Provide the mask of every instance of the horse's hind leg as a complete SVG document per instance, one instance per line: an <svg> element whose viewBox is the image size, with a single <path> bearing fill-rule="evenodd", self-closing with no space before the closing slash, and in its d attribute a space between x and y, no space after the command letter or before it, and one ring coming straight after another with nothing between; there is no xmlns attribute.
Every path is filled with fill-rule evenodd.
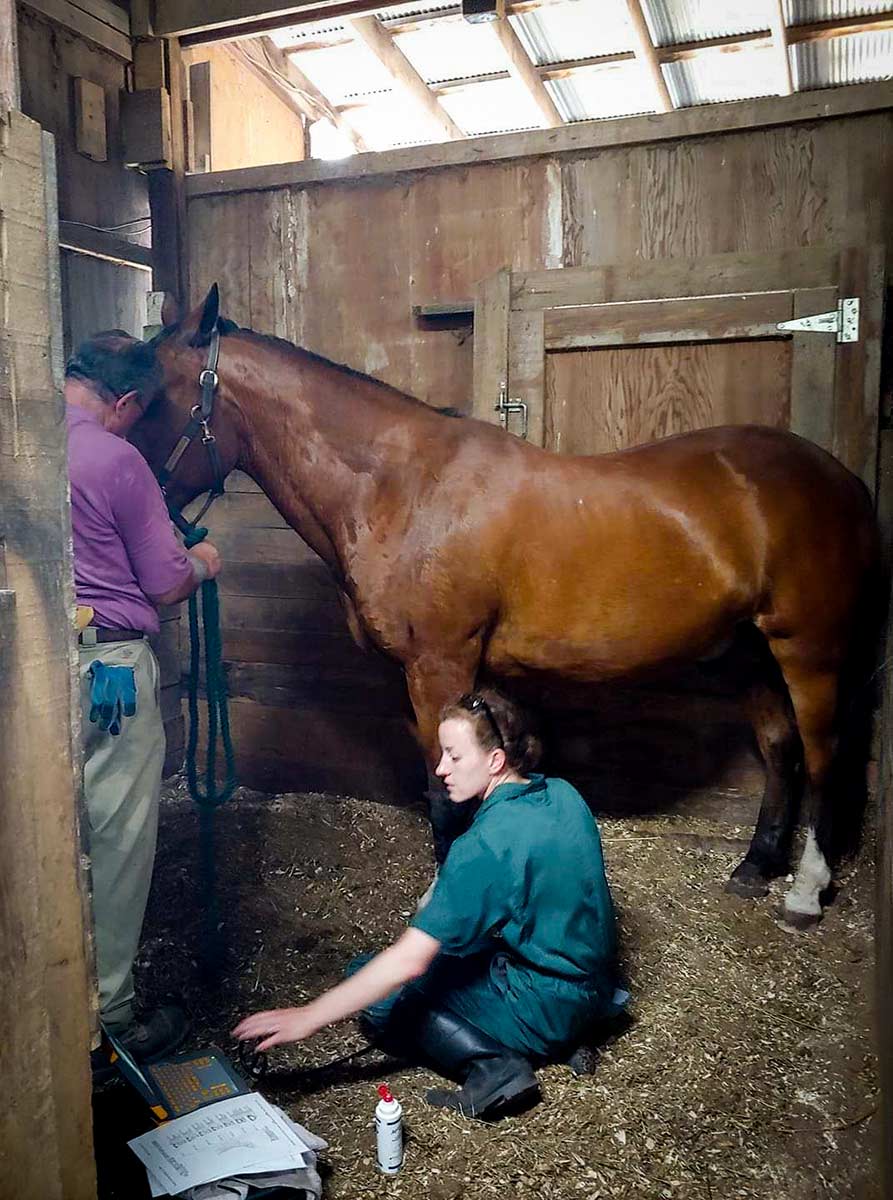
<svg viewBox="0 0 893 1200"><path fill-rule="evenodd" d="M836 725L840 674L836 662L818 663L802 650L796 639L771 639L770 644L787 682L803 747L807 779L808 821L806 842L792 887L785 896L783 911L785 923L792 928L804 929L818 922L822 914L821 896L831 881L830 861L832 850L832 798L828 794L829 777L836 749Z"/></svg>
<svg viewBox="0 0 893 1200"><path fill-rule="evenodd" d="M752 683L747 693L746 706L764 762L766 774L765 787L757 824L747 855L734 871L726 886L726 891L739 896L751 898L766 895L769 880L785 872L788 866L791 839L803 790L803 751L788 691L774 663L768 677Z"/></svg>

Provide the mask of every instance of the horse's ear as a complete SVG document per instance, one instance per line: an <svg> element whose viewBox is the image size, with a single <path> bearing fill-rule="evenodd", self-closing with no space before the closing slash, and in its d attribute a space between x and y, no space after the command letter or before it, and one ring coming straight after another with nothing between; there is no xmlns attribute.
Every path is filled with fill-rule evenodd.
<svg viewBox="0 0 893 1200"><path fill-rule="evenodd" d="M168 328L177 324L180 316L179 308L179 304L174 294L170 292L165 292L161 315L163 327Z"/></svg>
<svg viewBox="0 0 893 1200"><path fill-rule="evenodd" d="M215 282L210 288L203 304L197 330L191 341L192 346L200 346L207 345L210 340L211 334L217 323L219 316L219 285Z"/></svg>
<svg viewBox="0 0 893 1200"><path fill-rule="evenodd" d="M212 332L217 322L219 314L219 293L218 286L215 282L210 289L204 301L189 313L182 323L178 336L191 346L198 347L208 344Z"/></svg>

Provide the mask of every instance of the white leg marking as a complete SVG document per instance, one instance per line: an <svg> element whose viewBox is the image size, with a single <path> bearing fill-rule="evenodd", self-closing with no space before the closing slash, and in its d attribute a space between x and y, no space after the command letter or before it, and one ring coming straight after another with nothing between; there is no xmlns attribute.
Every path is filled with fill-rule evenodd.
<svg viewBox="0 0 893 1200"><path fill-rule="evenodd" d="M785 899L785 908L793 912L821 915L820 893L830 884L831 873L826 860L817 843L814 830L810 827L795 880Z"/></svg>

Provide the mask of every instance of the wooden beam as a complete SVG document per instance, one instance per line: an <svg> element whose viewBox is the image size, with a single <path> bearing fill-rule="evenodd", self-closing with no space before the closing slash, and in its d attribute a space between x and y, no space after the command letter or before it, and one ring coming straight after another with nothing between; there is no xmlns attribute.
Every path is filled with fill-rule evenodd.
<svg viewBox="0 0 893 1200"><path fill-rule="evenodd" d="M783 0L767 0L769 18L771 34L771 45L777 61L777 76L778 80L777 91L779 95L790 95L794 92Z"/></svg>
<svg viewBox="0 0 893 1200"><path fill-rule="evenodd" d="M20 109L20 89L17 32L17 11L16 0L0 0L0 119L3 119L8 111Z"/></svg>
<svg viewBox="0 0 893 1200"><path fill-rule="evenodd" d="M434 94L390 36L382 27L373 15L349 20L348 24L355 35L376 57L400 89L425 113L441 135L453 140L463 139L465 135L440 104Z"/></svg>
<svg viewBox="0 0 893 1200"><path fill-rule="evenodd" d="M662 73L661 64L650 35L641 5L639 0L626 0L631 32L634 40L637 55L645 69L651 81L655 98L655 109L659 112L670 112L674 107Z"/></svg>
<svg viewBox="0 0 893 1200"><path fill-rule="evenodd" d="M348 138L357 152L367 151L368 147L360 135L299 67L280 50L271 39L264 37L233 44L229 50L287 104L311 121L326 119Z"/></svg>
<svg viewBox="0 0 893 1200"><path fill-rule="evenodd" d="M564 120L508 18L503 17L494 21L485 23L485 28L489 29L506 56L508 73L527 93L539 112L542 125L546 128L554 128L564 124Z"/></svg>
<svg viewBox="0 0 893 1200"><path fill-rule="evenodd" d="M792 26L788 28L787 36L790 44L809 42L867 32L878 32L893 29L893 8L885 11L866 14L860 16Z"/></svg>
<svg viewBox="0 0 893 1200"><path fill-rule="evenodd" d="M111 232L68 221L59 221L59 249L67 250L118 264L148 271L152 269L152 252L151 248L136 244Z"/></svg>
<svg viewBox="0 0 893 1200"><path fill-rule="evenodd" d="M189 45L195 36L234 31L239 26L244 27L241 36L248 36L261 25L271 29L286 27L300 21L314 22L355 13L367 13L396 6L402 0L382 0L377 4L372 0L314 0L310 3L283 4L281 0L218 0L212 5L205 0L155 0L154 27L156 36L176 36L189 39Z"/></svg>
<svg viewBox="0 0 893 1200"><path fill-rule="evenodd" d="M131 62L132 52L129 31L129 16L115 5L109 3L95 4L95 0L84 0L79 5L66 0L22 0L22 3L56 23L95 43L124 61ZM122 23L126 23L126 32L122 30Z"/></svg>
<svg viewBox="0 0 893 1200"><path fill-rule="evenodd" d="M326 181L356 179L487 162L585 152L646 143L657 143L848 116L893 109L893 81L883 81L839 88L797 93L790 97L776 97L690 107L666 114L569 123L556 130L535 130L519 134L498 134L423 147L409 147L333 161L312 160L191 176L185 184L190 197L308 185Z"/></svg>

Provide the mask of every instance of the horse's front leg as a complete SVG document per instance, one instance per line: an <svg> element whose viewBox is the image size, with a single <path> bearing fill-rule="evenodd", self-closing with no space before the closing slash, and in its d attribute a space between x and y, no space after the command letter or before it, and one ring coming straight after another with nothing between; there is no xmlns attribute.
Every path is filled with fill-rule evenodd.
<svg viewBox="0 0 893 1200"><path fill-rule="evenodd" d="M425 755L428 772L427 799L437 866L442 864L453 840L467 829L477 807L472 801L458 806L451 802L442 783L434 772L440 757L438 734L439 716L445 705L455 702L459 697L473 689L480 656L480 644L463 646L461 652L436 656L432 655L417 659L406 667L406 679L418 726L418 735Z"/></svg>

